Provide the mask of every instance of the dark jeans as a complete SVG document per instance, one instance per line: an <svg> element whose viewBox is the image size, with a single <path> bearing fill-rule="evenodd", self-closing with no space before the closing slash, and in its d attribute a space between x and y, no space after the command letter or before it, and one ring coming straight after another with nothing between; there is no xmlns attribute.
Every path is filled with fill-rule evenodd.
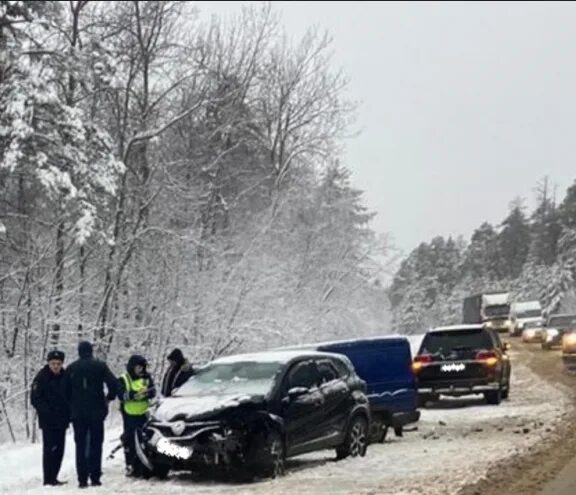
<svg viewBox="0 0 576 495"><path fill-rule="evenodd" d="M43 445L43 480L44 484L52 484L56 482L62 463L65 447L65 439L66 429L42 429Z"/></svg>
<svg viewBox="0 0 576 495"><path fill-rule="evenodd" d="M104 438L104 421L73 421L74 433L74 438L76 445L76 469L79 483L86 483L89 476L92 482L100 482L102 461L102 449Z"/></svg>
<svg viewBox="0 0 576 495"><path fill-rule="evenodd" d="M126 466L130 468L135 475L142 475L144 466L142 465L137 456L135 449L135 433L137 430L142 428L146 421L146 415L138 416L131 416L123 412L123 421L124 427L123 440Z"/></svg>

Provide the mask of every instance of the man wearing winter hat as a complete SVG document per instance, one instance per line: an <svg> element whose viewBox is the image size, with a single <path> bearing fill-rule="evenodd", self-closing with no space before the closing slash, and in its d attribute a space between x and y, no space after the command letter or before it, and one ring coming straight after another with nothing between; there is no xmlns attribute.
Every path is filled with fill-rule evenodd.
<svg viewBox="0 0 576 495"><path fill-rule="evenodd" d="M161 392L164 397L170 397L174 389L179 387L184 383L194 374L194 370L191 364L185 359L181 350L176 348L166 357L169 362L169 367L165 374L163 379Z"/></svg>
<svg viewBox="0 0 576 495"><path fill-rule="evenodd" d="M76 469L80 488L87 488L89 478L93 486L101 486L102 449L104 438L104 421L108 413L108 403L117 397L117 384L116 379L105 362L93 358L93 347L89 342L83 341L78 346L79 359L72 363L67 369L65 375L66 392L69 400L76 447ZM108 392L104 395L104 385Z"/></svg>
<svg viewBox="0 0 576 495"><path fill-rule="evenodd" d="M64 351L52 350L47 354L47 364L41 369L33 380L31 394L31 403L36 410L43 439L43 485L56 486L66 484L57 479L62 463L65 447L65 436L70 420L69 408L64 385L64 371L63 364L65 357Z"/></svg>
<svg viewBox="0 0 576 495"><path fill-rule="evenodd" d="M126 368L127 372L120 376L119 380L120 398L122 407L121 411L124 425L123 439L127 475L137 477L146 475L144 468L138 459L135 449L135 433L145 425L151 401L156 395L154 382L147 370L147 361L143 356L134 354L129 358Z"/></svg>

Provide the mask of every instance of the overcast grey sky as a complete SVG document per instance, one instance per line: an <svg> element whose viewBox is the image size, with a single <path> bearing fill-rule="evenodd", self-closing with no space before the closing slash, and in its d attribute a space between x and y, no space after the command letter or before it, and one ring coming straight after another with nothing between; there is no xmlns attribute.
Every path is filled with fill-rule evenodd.
<svg viewBox="0 0 576 495"><path fill-rule="evenodd" d="M546 2L461 2L271 2L281 16L289 34L299 35L313 23L328 30L334 38L335 62L350 76L350 96L361 101L358 121L363 133L348 144L347 164L353 173L353 185L365 191L365 204L378 214L372 225L377 231L391 233L397 246L406 251L437 234L469 237L482 220L498 223L506 213L511 200L520 194L532 207L536 182L547 174L557 186L560 198L576 176L574 153L576 141L576 3ZM223 14L238 12L242 2L197 2L201 12Z"/></svg>

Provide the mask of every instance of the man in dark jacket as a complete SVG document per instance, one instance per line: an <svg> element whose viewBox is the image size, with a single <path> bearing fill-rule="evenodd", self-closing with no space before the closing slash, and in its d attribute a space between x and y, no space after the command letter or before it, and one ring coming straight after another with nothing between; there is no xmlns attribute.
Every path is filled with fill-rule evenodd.
<svg viewBox="0 0 576 495"><path fill-rule="evenodd" d="M32 384L31 402L38 415L39 424L43 438L43 485L56 486L66 484L57 479L61 466L65 448L65 436L70 420L69 408L64 385L64 374L63 363L66 355L61 351L53 350L48 353L47 358L48 364L38 372Z"/></svg>
<svg viewBox="0 0 576 495"><path fill-rule="evenodd" d="M164 397L170 397L174 389L179 387L184 383L194 374L194 370L191 364L185 359L181 350L176 348L166 357L169 362L169 367L165 374L163 379L161 392Z"/></svg>
<svg viewBox="0 0 576 495"><path fill-rule="evenodd" d="M65 374L66 391L70 405L71 417L74 430L74 438L76 446L76 469L80 488L87 488L89 477L93 486L101 486L102 447L104 439L104 421L108 413L108 403L117 397L117 383L115 377L105 363L94 358L92 345L85 341L80 343L78 347L79 359L68 367ZM104 383L108 394L104 395Z"/></svg>
<svg viewBox="0 0 576 495"><path fill-rule="evenodd" d="M127 475L139 477L146 474L144 467L139 461L135 449L135 435L137 430L141 429L146 421L150 403L156 394L154 382L147 370L147 360L141 355L131 355L126 367L127 372L122 375L119 379L120 398L124 429L123 440Z"/></svg>

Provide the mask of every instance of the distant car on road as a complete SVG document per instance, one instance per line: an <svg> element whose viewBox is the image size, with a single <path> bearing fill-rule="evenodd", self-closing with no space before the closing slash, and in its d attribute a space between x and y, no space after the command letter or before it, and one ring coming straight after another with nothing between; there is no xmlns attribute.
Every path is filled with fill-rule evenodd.
<svg viewBox="0 0 576 495"><path fill-rule="evenodd" d="M564 333L562 340L562 359L564 364L567 369L574 370L576 367L576 330L572 330Z"/></svg>
<svg viewBox="0 0 576 495"><path fill-rule="evenodd" d="M528 301L516 302L512 304L510 317L511 323L509 332L510 336L518 336L522 335L524 329L528 328L528 325L532 325L535 323L541 324L543 319L542 314L542 308L540 303L537 299L532 301Z"/></svg>
<svg viewBox="0 0 576 495"><path fill-rule="evenodd" d="M551 315L546 323L544 331L542 333L542 349L549 350L554 347L558 347L562 345L562 338L565 333L576 329L576 314L554 314L556 315Z"/></svg>
<svg viewBox="0 0 576 495"><path fill-rule="evenodd" d="M501 400L508 398L510 389L511 364L508 354L509 344L502 342L497 331L482 325L459 325L439 328L428 331L413 362L413 369L417 377L420 405L425 406L428 401L437 401L441 395L458 396L473 394L483 394L489 404L500 404Z"/></svg>
<svg viewBox="0 0 576 495"><path fill-rule="evenodd" d="M325 449L335 449L339 459L351 456L364 456L367 450L370 421L370 411L366 392L366 383L358 377L349 359L338 354L303 351L283 351L231 356L213 361L202 368L168 398L164 398L152 412L140 438L136 441L138 457L153 475L163 479L171 469L181 470L218 469L251 477L275 477L283 473L285 458Z"/></svg>
<svg viewBox="0 0 576 495"><path fill-rule="evenodd" d="M545 324L543 319L540 319L525 323L522 332L522 341L525 343L535 343L542 342Z"/></svg>

